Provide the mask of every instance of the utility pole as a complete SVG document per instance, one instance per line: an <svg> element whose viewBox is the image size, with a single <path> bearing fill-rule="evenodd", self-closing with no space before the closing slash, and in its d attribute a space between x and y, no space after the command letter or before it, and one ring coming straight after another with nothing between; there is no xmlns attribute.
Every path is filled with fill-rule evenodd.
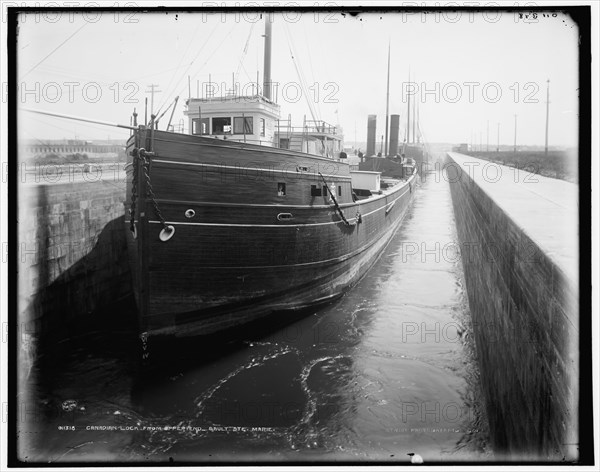
<svg viewBox="0 0 600 472"><path fill-rule="evenodd" d="M517 152L517 114L515 114L514 117L514 154L518 153Z"/></svg>
<svg viewBox="0 0 600 472"><path fill-rule="evenodd" d="M546 111L546 118L545 137L545 154L547 157L548 151L548 140L549 118L549 85L550 81L548 78L547 83L547 95L546 106L547 104Z"/></svg>
<svg viewBox="0 0 600 472"><path fill-rule="evenodd" d="M497 147L496 152L499 152L500 134L500 122L498 122L497 125Z"/></svg>
<svg viewBox="0 0 600 472"><path fill-rule="evenodd" d="M159 93L163 91L157 90L154 89L159 86L156 84L151 84L147 86L150 87L150 90L147 90L146 93L150 93L151 95L150 113L151 117L154 113L153 111L154 95L155 93Z"/></svg>

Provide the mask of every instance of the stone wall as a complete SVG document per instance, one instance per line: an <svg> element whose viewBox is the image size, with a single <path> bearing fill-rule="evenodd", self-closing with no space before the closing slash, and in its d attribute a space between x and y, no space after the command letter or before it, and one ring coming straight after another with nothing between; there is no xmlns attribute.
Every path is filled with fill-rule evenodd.
<svg viewBox="0 0 600 472"><path fill-rule="evenodd" d="M536 214L536 192L529 197L507 168L503 171L511 177L498 182L493 172L487 180L480 175L485 162L470 157L468 163L455 153L449 153L447 166L466 282L494 450L502 457L538 460L576 460L578 437L579 328L578 321L578 281L571 267L562 266L559 259L534 235L539 226L538 222L514 218L509 205L504 205L502 194L509 199L519 195L524 214L530 210L531 219L542 218L553 219L551 214ZM578 257L576 239L565 238L565 253L572 249ZM557 228L547 238L561 237L562 228ZM541 191L540 185L528 191ZM565 205L577 203L562 200ZM563 225L572 224L569 218ZM560 239L552 244L560 245Z"/></svg>
<svg viewBox="0 0 600 472"><path fill-rule="evenodd" d="M120 178L107 178L90 181L24 184L19 185L18 272L18 300L19 340L24 342L25 351L56 343L93 326L99 326L104 321L94 318L97 310L131 293L130 271L127 262L123 220L124 216L125 182ZM36 358L40 352L22 352L25 358Z"/></svg>

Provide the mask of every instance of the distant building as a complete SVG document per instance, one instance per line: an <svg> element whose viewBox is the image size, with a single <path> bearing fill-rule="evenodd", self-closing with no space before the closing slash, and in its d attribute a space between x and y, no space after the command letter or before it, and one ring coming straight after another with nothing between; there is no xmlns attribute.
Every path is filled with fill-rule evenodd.
<svg viewBox="0 0 600 472"><path fill-rule="evenodd" d="M19 146L19 150L23 155L24 158L33 157L42 157L46 155L52 154L64 157L73 154L87 154L89 158L115 158L124 153L124 143L119 144L112 142L93 142L89 141L68 139L58 141L56 140L44 142L35 141L25 141Z"/></svg>
<svg viewBox="0 0 600 472"><path fill-rule="evenodd" d="M454 152L465 153L470 151L470 146L466 143L461 143L460 145L452 147Z"/></svg>

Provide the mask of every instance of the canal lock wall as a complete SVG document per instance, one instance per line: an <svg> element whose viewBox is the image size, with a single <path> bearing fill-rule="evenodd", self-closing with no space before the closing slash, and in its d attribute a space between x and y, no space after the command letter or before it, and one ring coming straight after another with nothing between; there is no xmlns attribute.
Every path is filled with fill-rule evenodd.
<svg viewBox="0 0 600 472"><path fill-rule="evenodd" d="M20 184L19 189L17 260L18 306L18 325L19 359L31 368L42 353L49 352L63 340L96 330L121 329L134 320L122 319L119 314L105 308L131 295L132 289L124 230L125 181L123 176L115 173L100 179L50 183L40 182Z"/></svg>
<svg viewBox="0 0 600 472"><path fill-rule="evenodd" d="M527 188L524 174L515 179L514 169L494 164L504 175L500 178L497 169L485 169L487 162L456 153L448 153L446 172L450 185L470 308L493 447L499 458L562 461L577 461L579 356L578 293L577 264L574 259L578 256L576 236L562 230L576 224L577 208L553 208L550 202L540 200L545 188L552 188L567 184L561 181L541 182L537 176ZM570 199L555 195L549 199L565 205ZM549 219L546 237L538 218ZM553 215L553 211L562 212L566 222Z"/></svg>

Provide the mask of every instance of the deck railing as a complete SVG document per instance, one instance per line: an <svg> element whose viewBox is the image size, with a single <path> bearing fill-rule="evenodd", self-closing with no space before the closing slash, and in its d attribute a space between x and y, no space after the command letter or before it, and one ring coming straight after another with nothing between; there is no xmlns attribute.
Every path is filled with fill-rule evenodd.
<svg viewBox="0 0 600 472"><path fill-rule="evenodd" d="M320 134L332 136L337 136L338 132L337 127L330 124L322 120L305 120L304 125L302 126L292 126L290 117L286 120L278 120L276 127L276 131L280 136L287 135L288 137L293 134L301 133L305 135L310 134Z"/></svg>
<svg viewBox="0 0 600 472"><path fill-rule="evenodd" d="M337 127L334 126L322 120L306 120L305 126L306 132L311 133L318 133L330 135L337 135Z"/></svg>

